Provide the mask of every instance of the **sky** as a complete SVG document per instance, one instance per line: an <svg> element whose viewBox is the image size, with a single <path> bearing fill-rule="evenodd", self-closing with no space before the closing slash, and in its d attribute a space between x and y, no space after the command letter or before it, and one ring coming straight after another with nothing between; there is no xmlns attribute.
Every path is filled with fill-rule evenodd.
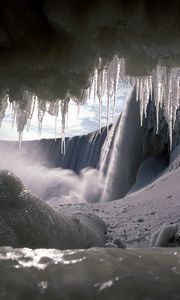
<svg viewBox="0 0 180 300"><path fill-rule="evenodd" d="M79 109L75 102L71 101L69 105L68 119L66 123L65 135L71 137L76 135L80 135L87 134L94 131L99 129L99 105L97 101L95 104L93 99L89 99L85 104L79 106ZM41 135L39 137L38 130L38 125L37 110L36 108L34 114L32 118L30 128L25 127L23 134L23 140L34 140L44 138L55 138L55 118L47 113L45 115L43 122ZM12 129L12 112L9 106L7 110L0 129L0 140L18 140L18 136L16 128L16 123ZM126 97L127 97L129 90L128 86L124 86L118 93L115 110L114 118L112 118L112 112L113 108L111 104L110 122L115 122L119 116L120 112L122 112ZM103 99L102 112L102 126L107 126L107 110L106 99ZM61 119L59 115L57 121L56 138L61 137Z"/></svg>

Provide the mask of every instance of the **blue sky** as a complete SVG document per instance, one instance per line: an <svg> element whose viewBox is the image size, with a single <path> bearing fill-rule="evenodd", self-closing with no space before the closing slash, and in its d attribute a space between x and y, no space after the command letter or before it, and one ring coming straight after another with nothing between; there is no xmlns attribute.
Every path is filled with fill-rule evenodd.
<svg viewBox="0 0 180 300"><path fill-rule="evenodd" d="M66 128L65 135L68 136L82 135L99 129L99 103L94 103L93 99L89 99L84 105L79 106L79 115L78 112L78 108L75 102L71 101L69 106L68 121ZM37 110L35 110L28 132L26 127L23 134L23 140L31 140L43 138L55 138L55 118L47 113L46 114L43 120L43 123L41 136L38 135L38 126L37 128L38 121L37 114ZM18 140L18 135L16 129L16 124L14 124L14 128L12 128L12 120L11 115L12 113L10 109L8 109L2 123L0 130L0 140ZM112 118L112 106L111 109L110 120L114 122L118 117L123 108L126 96L127 96L129 89L125 86L118 94L116 105L114 120ZM106 102L105 98L102 107L102 126L107 125L107 109ZM59 115L57 122L57 137L60 137L61 133L61 120Z"/></svg>

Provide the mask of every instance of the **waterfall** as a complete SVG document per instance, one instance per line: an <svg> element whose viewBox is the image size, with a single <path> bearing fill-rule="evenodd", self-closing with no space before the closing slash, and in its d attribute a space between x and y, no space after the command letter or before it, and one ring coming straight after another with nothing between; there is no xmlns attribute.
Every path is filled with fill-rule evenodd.
<svg viewBox="0 0 180 300"><path fill-rule="evenodd" d="M113 147L114 147L114 143L116 134L118 129L121 117L121 113L116 123L113 124L108 133L101 150L100 161L99 165L100 175L103 177L105 177L107 173L109 165L111 155Z"/></svg>
<svg viewBox="0 0 180 300"><path fill-rule="evenodd" d="M102 196L102 201L109 201L121 198L126 195L129 190L135 181L137 172L139 165L142 160L142 148L143 128L140 123L140 115L139 102L136 101L136 92L134 88L126 102L125 108L120 119L118 120L117 124L114 128L114 132L112 136L109 148L110 154L105 157L101 163L101 170L106 171L105 178L105 185L104 190Z"/></svg>
<svg viewBox="0 0 180 300"><path fill-rule="evenodd" d="M61 139L46 139L31 141L23 141L22 144L21 155L26 158L31 159L35 162L40 163L44 166L51 168L59 168L68 169L78 173L83 169L88 167L99 169L99 164L101 149L103 145L107 135L107 128L103 127L100 134L99 130L88 134L89 135L75 136L70 138L68 137L65 138L66 153L65 155L61 153ZM10 152L17 153L19 152L18 147L18 142L0 141L0 147L1 151L6 153ZM110 124L109 128L112 126Z"/></svg>

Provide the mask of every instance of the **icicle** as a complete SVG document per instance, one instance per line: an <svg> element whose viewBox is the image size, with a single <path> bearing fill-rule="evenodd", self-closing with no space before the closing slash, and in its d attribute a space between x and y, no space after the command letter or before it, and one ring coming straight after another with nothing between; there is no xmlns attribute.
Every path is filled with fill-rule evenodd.
<svg viewBox="0 0 180 300"><path fill-rule="evenodd" d="M8 95L6 94L3 95L1 92L0 99L1 97L0 102L0 126L1 128L1 124L6 112L6 110L8 106Z"/></svg>
<svg viewBox="0 0 180 300"><path fill-rule="evenodd" d="M19 132L23 133L24 128L28 122L28 119L31 114L33 103L33 98L31 92L30 94L26 89L22 90L22 94L20 94L21 97L16 101L17 102L13 101L13 116L12 125L12 127L15 119L16 121L17 130L18 134Z"/></svg>
<svg viewBox="0 0 180 300"><path fill-rule="evenodd" d="M68 107L70 99L69 95L66 96L68 97L64 100L61 100L61 154L64 154L64 156L66 152L65 143L65 133L66 119L68 111Z"/></svg>
<svg viewBox="0 0 180 300"><path fill-rule="evenodd" d="M37 97L36 96L32 96L32 103L29 116L28 115L27 126L27 133L29 130L30 126L33 115L35 110L35 106L37 101Z"/></svg>
<svg viewBox="0 0 180 300"><path fill-rule="evenodd" d="M81 103L77 102L77 121L79 119L80 111L80 104Z"/></svg>
<svg viewBox="0 0 180 300"><path fill-rule="evenodd" d="M57 139L57 116L55 116L55 130L54 128L55 132L54 131L55 142Z"/></svg>
<svg viewBox="0 0 180 300"><path fill-rule="evenodd" d="M50 115L54 116L55 120L54 136L56 142L57 136L57 121L59 113L60 100L58 99L54 102L50 102L46 105L47 107L47 111Z"/></svg>
<svg viewBox="0 0 180 300"><path fill-rule="evenodd" d="M102 121L102 102L100 99L99 104L99 133L101 133Z"/></svg>
<svg viewBox="0 0 180 300"><path fill-rule="evenodd" d="M65 139L65 135L63 134L61 138L61 154L64 155L66 154L66 150Z"/></svg>
<svg viewBox="0 0 180 300"><path fill-rule="evenodd" d="M42 123L46 110L46 102L42 101L43 100L38 99L38 133L39 137L41 135L42 127Z"/></svg>
<svg viewBox="0 0 180 300"><path fill-rule="evenodd" d="M107 126L108 126L110 119L110 111L111 105L110 107L111 101L111 78L109 70L109 67L107 70L107 76L106 74L107 78L107 84L106 82L107 87L106 92L106 96L108 104L107 111Z"/></svg>
<svg viewBox="0 0 180 300"><path fill-rule="evenodd" d="M158 135L159 127L159 121L160 123L159 116L160 112L158 111L161 109L166 120L168 124L170 145L170 150L172 149L173 139L173 131L175 124L176 120L177 110L180 104L180 68L171 68L163 66L158 65L155 70L152 76L141 78L136 78L136 88L137 92L136 94L137 98L140 102L140 106L141 124L144 117L147 117L147 106L150 99L154 99L154 101L156 108L156 132Z"/></svg>
<svg viewBox="0 0 180 300"><path fill-rule="evenodd" d="M109 128L109 124L110 110L110 102L109 95L107 92L107 133Z"/></svg>
<svg viewBox="0 0 180 300"><path fill-rule="evenodd" d="M16 117L16 113L18 105L14 100L12 103L12 108L11 123L11 129L13 130L15 122Z"/></svg>
<svg viewBox="0 0 180 300"><path fill-rule="evenodd" d="M101 129L102 125L101 127L102 117L102 104L103 88L103 71L101 63L101 59L99 59L99 68L97 80L97 95L99 103L99 131L101 134Z"/></svg>
<svg viewBox="0 0 180 300"><path fill-rule="evenodd" d="M112 118L114 119L116 103L117 94L117 90L119 81L119 76L121 69L120 71L121 67L121 60L119 63L119 59L118 56L115 56L113 62L113 67L112 65L113 69L113 113Z"/></svg>
<svg viewBox="0 0 180 300"><path fill-rule="evenodd" d="M18 132L18 136L19 146L19 152L21 152L22 146L22 140L23 132Z"/></svg>
<svg viewBox="0 0 180 300"><path fill-rule="evenodd" d="M97 85L98 75L98 71L95 67L94 78L93 82L94 88L94 105L96 103L97 91Z"/></svg>
<svg viewBox="0 0 180 300"><path fill-rule="evenodd" d="M52 102L48 102L47 105L47 112L51 115L57 117L59 113L60 100L58 98L56 101Z"/></svg>
<svg viewBox="0 0 180 300"><path fill-rule="evenodd" d="M98 75L97 86L97 93L99 104L99 131L101 134L101 129L102 113L102 85L103 75L101 71L100 71Z"/></svg>
<svg viewBox="0 0 180 300"><path fill-rule="evenodd" d="M63 153L65 148L65 127L67 122L68 110L68 105L70 97L76 102L79 108L81 103L92 97L94 98L94 104L98 99L99 105L99 130L101 130L102 124L102 106L104 102L104 98L107 106L106 113L107 126L109 126L110 118L114 116L117 96L117 92L120 86L123 90L123 80L130 86L136 85L136 99L140 104L140 111L141 125L143 124L143 120L147 117L147 107L150 99L154 102L156 109L156 124L154 124L154 129L156 126L156 133L158 134L160 120L158 119L161 111L167 122L169 132L170 148L172 148L173 140L173 131L176 123L177 111L180 105L180 69L167 67L158 65L150 76L140 77L131 77L125 75L125 60L115 55L111 62L107 62L100 58L99 59L95 67L93 76L90 79L90 85L87 91L82 91L80 99L77 99L68 94L59 104L59 100L52 102L38 100L38 131L41 135L43 117L44 117L46 111L55 117L55 139L56 137L57 118L59 111L59 105L61 105L61 120L62 124L61 128L62 142L62 147ZM18 132L23 132L25 125L28 124L27 129L29 128L37 97L25 89L22 89L19 95L19 98L12 102L12 127L16 119L17 129ZM2 98L0 94L0 122L0 124L4 116L7 105L7 99Z"/></svg>

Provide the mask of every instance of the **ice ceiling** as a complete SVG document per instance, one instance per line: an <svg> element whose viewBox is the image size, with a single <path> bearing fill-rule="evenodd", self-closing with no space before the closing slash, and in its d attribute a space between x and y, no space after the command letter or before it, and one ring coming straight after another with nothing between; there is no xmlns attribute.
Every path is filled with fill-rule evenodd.
<svg viewBox="0 0 180 300"><path fill-rule="evenodd" d="M173 117L176 113L176 109L179 104L179 77L180 55L180 2L175 0L171 3L164 0L155 1L149 0L85 0L2 0L0 4L0 87L1 95L0 120L4 115L7 104L7 97L12 102L16 118L18 131L20 135L26 123L31 117L36 96L39 100L39 129L45 111L48 110L52 114L56 115L59 108L59 99L61 99L60 105L63 119L67 111L67 104L71 96L76 101L83 101L91 91L92 86L100 103L102 94L106 91L107 96L113 100L116 96L117 78L126 76L132 82L136 76L138 89L138 95L142 104L141 111L145 113L148 97L153 93L157 96L155 102L165 107L170 129L173 125ZM174 104L171 100L176 97Z"/></svg>

